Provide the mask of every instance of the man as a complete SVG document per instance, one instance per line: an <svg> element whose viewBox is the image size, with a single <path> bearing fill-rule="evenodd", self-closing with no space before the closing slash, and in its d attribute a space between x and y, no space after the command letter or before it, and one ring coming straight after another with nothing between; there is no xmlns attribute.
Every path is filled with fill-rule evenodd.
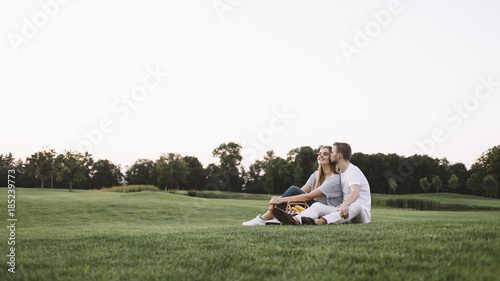
<svg viewBox="0 0 500 281"><path fill-rule="evenodd" d="M314 204L309 208L300 214L294 217L277 208L273 209L274 216L284 224L298 225L299 224L315 224L319 225L324 224L359 223L369 223L371 220L371 199L369 183L361 170L350 162L351 148L348 143L335 142L330 157L331 161L337 164L341 171L341 182L344 201L339 208L329 206L319 203Z"/></svg>

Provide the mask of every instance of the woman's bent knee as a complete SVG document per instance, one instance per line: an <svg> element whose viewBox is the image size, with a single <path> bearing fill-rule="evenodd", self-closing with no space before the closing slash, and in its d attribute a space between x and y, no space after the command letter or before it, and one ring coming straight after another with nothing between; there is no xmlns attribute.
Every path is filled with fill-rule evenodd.
<svg viewBox="0 0 500 281"><path fill-rule="evenodd" d="M303 194L305 193L302 189L296 186L290 186L281 197L289 197L294 195Z"/></svg>

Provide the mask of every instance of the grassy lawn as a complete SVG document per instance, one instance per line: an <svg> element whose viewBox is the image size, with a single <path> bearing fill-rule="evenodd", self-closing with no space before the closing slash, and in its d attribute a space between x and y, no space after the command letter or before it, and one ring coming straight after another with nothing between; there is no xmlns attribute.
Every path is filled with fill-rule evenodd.
<svg viewBox="0 0 500 281"><path fill-rule="evenodd" d="M242 227L241 222L252 218L267 209L267 200L212 199L191 197L161 192L115 193L110 192L53 190L16 189L16 274L7 273L8 238L7 219L7 189L0 187L0 217L4 223L0 231L0 250L1 257L0 280L427 280L500 280L500 211L464 211L456 212L372 209L373 222L366 225L282 226Z"/></svg>

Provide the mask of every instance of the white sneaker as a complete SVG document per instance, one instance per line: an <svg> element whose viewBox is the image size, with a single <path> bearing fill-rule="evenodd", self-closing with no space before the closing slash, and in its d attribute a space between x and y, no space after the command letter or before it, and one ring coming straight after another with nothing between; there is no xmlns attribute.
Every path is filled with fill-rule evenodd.
<svg viewBox="0 0 500 281"><path fill-rule="evenodd" d="M267 220L263 220L260 216L260 213L258 216L253 219L249 221L243 222L242 225L246 226L250 226L265 225L266 221Z"/></svg>

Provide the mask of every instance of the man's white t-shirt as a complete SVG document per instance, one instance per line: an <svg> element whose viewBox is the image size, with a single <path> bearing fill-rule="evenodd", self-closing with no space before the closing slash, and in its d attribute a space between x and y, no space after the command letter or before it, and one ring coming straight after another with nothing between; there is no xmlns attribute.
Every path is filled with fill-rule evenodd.
<svg viewBox="0 0 500 281"><path fill-rule="evenodd" d="M341 175L341 181L344 200L350 195L351 191L349 187L356 184L360 186L360 195L354 203L359 204L367 213L371 217L370 213L371 207L371 200L370 189L369 184L366 178L360 169L356 166L351 163L350 162L347 168Z"/></svg>

